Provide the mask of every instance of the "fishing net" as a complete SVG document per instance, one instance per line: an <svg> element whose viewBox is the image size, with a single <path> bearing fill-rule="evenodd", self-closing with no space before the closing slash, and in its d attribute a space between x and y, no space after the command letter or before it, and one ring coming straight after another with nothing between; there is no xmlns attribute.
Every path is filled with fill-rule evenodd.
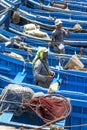
<svg viewBox="0 0 87 130"><path fill-rule="evenodd" d="M57 121L61 120L65 118L70 114L71 110L71 106L70 101L66 98L62 96L57 94L58 95L54 94L56 95L52 94L49 94L47 95L33 98L29 100L28 104L24 105L26 104L23 105L29 110L30 113L30 109L38 115L45 123L56 120Z"/></svg>
<svg viewBox="0 0 87 130"><path fill-rule="evenodd" d="M21 111L20 106L21 104L23 99L25 99L29 101L34 94L33 90L27 87L24 87L20 85L16 84L10 84L4 88L1 95L0 102L0 112L15 112L15 115L18 114L20 115L22 113L22 109ZM20 110L21 112L19 112Z"/></svg>

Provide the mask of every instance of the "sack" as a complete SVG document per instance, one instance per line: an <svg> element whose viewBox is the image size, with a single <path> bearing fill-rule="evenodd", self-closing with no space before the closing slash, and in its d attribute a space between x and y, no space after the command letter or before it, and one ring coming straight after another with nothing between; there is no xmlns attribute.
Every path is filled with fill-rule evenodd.
<svg viewBox="0 0 87 130"><path fill-rule="evenodd" d="M30 35L42 38L49 38L48 34L37 29L36 30L32 30L24 32Z"/></svg>
<svg viewBox="0 0 87 130"><path fill-rule="evenodd" d="M75 24L75 26L73 28L75 32L81 32L82 28L80 24Z"/></svg>
<svg viewBox="0 0 87 130"><path fill-rule="evenodd" d="M18 11L14 11L13 15L12 16L12 22L16 24L18 24L20 21L20 15Z"/></svg>
<svg viewBox="0 0 87 130"><path fill-rule="evenodd" d="M66 65L65 69L66 68L70 69L74 69L78 70L84 68L84 64L80 61L76 55L73 55L69 61Z"/></svg>
<svg viewBox="0 0 87 130"><path fill-rule="evenodd" d="M7 55L20 60L24 61L24 60L23 56L20 55L16 53L12 52L10 53L7 54Z"/></svg>
<svg viewBox="0 0 87 130"><path fill-rule="evenodd" d="M36 28L35 24L27 24L25 25L24 26L24 31L32 30L36 30Z"/></svg>

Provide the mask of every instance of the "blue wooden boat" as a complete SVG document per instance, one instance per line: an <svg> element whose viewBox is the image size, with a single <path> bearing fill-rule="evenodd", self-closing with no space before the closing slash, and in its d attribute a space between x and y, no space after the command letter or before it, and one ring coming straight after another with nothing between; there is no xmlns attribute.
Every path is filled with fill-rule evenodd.
<svg viewBox="0 0 87 130"><path fill-rule="evenodd" d="M33 0L32 1L30 0L27 1L28 6L35 9L35 8L38 9L43 9L44 10L58 12L56 11L61 12L65 12L63 13L67 12L66 13L79 14L84 14L82 15L86 14L86 12L78 11L77 11L66 9L65 10L60 8L54 7L52 7L52 6L48 4L48 5L43 4Z"/></svg>
<svg viewBox="0 0 87 130"><path fill-rule="evenodd" d="M0 43L3 43L0 45L1 47L2 53L5 49L6 51L10 49L6 48L7 47L9 47L12 52L12 48L13 50L13 51L17 52L19 54L25 55L24 58L27 56L27 52L23 52L26 51L28 50L28 48L32 50L33 52L33 50L37 50L39 46L40 47L45 47L49 48L50 52L53 52L52 47L48 47L48 46L49 45L44 42L36 40L28 39L24 40L21 36L20 41L20 42L15 41L11 41L10 37L8 36L11 36L12 40L16 35L5 30L1 30L0 33L1 33L0 36ZM80 51L80 48L76 47L77 48L73 47L69 46L70 45L65 45L65 54L71 54L71 55L76 53L77 55ZM84 49L84 55L86 55L87 51L86 53L86 49ZM20 47L22 50L19 50ZM22 47L21 45L22 42ZM18 48L18 52L17 50Z"/></svg>
<svg viewBox="0 0 87 130"><path fill-rule="evenodd" d="M16 24L10 24L11 26L9 29L11 31L24 36L35 39L35 38L40 40L44 40L44 41L50 41L50 37L47 35L47 37L43 37L42 39L41 37L33 36L29 34L21 33L21 30L23 32L24 30L23 26L17 25ZM84 34L84 33L70 33L70 40L73 40L73 39L77 41L79 40L82 40L83 41L83 40L86 40L86 38L87 36L86 36L87 35L86 33ZM47 34L47 33L46 33ZM51 34L50 34L51 35ZM65 39L66 39L66 38Z"/></svg>
<svg viewBox="0 0 87 130"><path fill-rule="evenodd" d="M8 8L6 9L1 2L0 7L0 28L3 29L8 29L9 25L10 11ZM7 25L8 25L8 26L7 27Z"/></svg>
<svg viewBox="0 0 87 130"><path fill-rule="evenodd" d="M49 12L49 16L46 17L45 15L45 18L43 13L40 15L35 14L35 16L33 13L34 11L31 12L31 10L33 9L28 9L27 7L20 5L18 9L16 9L20 12L20 16L30 21L31 22L38 24L43 28L47 29L48 27L48 30L52 30L55 29L54 18L50 18L50 16L49 18L50 14ZM84 21L78 20L74 20L64 19L64 18L60 20L63 22L63 27L69 28L73 28L76 23L77 25L77 23L81 25L82 29L86 29L87 27L86 28L87 24L85 20ZM42 12L40 11L40 9L38 13ZM30 10L30 14L29 11L29 10Z"/></svg>
<svg viewBox="0 0 87 130"><path fill-rule="evenodd" d="M23 8L27 11L36 15L40 15L44 16L42 15L46 16L50 18L50 17L55 18L64 19L73 20L77 20L86 21L87 20L87 16L85 15L78 15L80 14L76 15L74 14L70 14L59 12L51 12L39 9L34 9L26 7L22 5L18 6L21 8Z"/></svg>
<svg viewBox="0 0 87 130"><path fill-rule="evenodd" d="M76 125L83 124L83 126L85 122L85 125L87 121L85 117L84 119L85 115L85 112L83 111L87 109L86 106L86 101L82 101L82 99L80 100L75 99L73 100L72 98L72 103L74 107L73 107L73 111L69 119L66 120L66 125L71 125L69 126L74 125L75 125L76 122ZM3 124L7 122L8 126L10 123L10 125L14 125L15 127L15 125L19 127L20 126L21 126L19 123L26 123L21 121L20 120L18 124L18 122L16 122L17 120L14 118L13 113L4 113L1 118L1 121ZM76 79L74 80L74 78L76 77L71 77L70 81L68 85L71 85L72 78L73 78L73 82L74 81L76 80L76 81L78 80L83 81L83 78L84 77L85 82L86 80L86 74L81 73L79 72L73 71L67 71L65 69L65 73L69 72L68 73L69 73L69 75L67 74L67 76L64 75L66 74L62 73L62 71L59 72L60 74L60 76L61 78L63 74L65 77L64 76L64 80L66 80L66 82L65 84L67 84L67 80L65 79L68 77L69 79L71 74L72 75L72 72L73 72L73 76L75 74L78 78L77 80ZM25 75L24 71L25 72L23 69L28 68L27 67L27 63L26 66L24 63L24 68L22 68L22 69L21 73L20 71L18 75L18 72L17 75L12 77L11 75L11 79L12 78L14 79L12 80L14 84L14 80L16 83L19 83L19 80L18 80L20 76L20 83L23 81L27 82L26 81ZM0 73L4 74L3 73L3 72L6 68L7 65L9 69L11 64L12 64L11 62L11 61L7 63L5 63L5 61L2 61L2 66L4 62L4 64L6 65L2 67L1 65L1 71ZM81 111L76 113L77 107L79 108L80 106L81 110L80 108ZM10 73L8 74L8 72L4 75L10 75L8 76L10 77L11 71L9 71ZM80 92L86 92L84 87L84 90L80 89L80 87L78 88L82 91ZM9 122L4 118L5 116L9 118L7 119L10 120ZM33 128L32 126L26 125L26 127ZM82 128L86 129L86 126L82 127L80 127L80 128L84 129ZM74 129L79 130L79 127L76 128L76 126ZM80 76L80 78L78 76L81 75L82 74L85 76L82 76L82 77ZM14 72L13 65L12 65L12 69L11 70L13 69L13 73ZM56 72L58 72L58 69L59 68L56 68ZM78 86L83 85L82 82L80 82L81 84ZM15 59L15 64L16 62L20 63L16 60ZM23 77L19 75L23 74L24 77ZM86 86L86 82L84 84L85 88ZM68 129L70 129L74 130L73 129L71 126L71 128ZM79 116L77 116L78 114L79 112ZM64 125L64 121L63 124L61 125ZM17 67L14 68L17 69ZM77 91L77 90L78 89L74 90ZM84 97L85 99L87 98L85 97ZM38 127L36 126L35 126L36 128ZM1 80L1 82L0 85L2 82ZM64 87L63 89L65 90ZM78 106L78 105L79 103L79 107ZM3 118L3 123L2 121ZM5 56L4 58L6 58ZM5 70L7 71L9 70ZM62 74L61 76L61 72ZM8 77L7 79L9 79ZM78 118L78 122L77 120ZM82 86L81 87L82 89Z"/></svg>
<svg viewBox="0 0 87 130"><path fill-rule="evenodd" d="M72 110L70 115L67 119L66 117L66 121L64 121L60 124L62 125L58 124L61 128L61 126L67 128L67 126L69 126L68 129L71 130L79 130L84 128L84 130L86 130L86 125L85 125L87 121L86 116L84 115L86 115L85 111L82 110L84 109L86 110L87 109L86 105L87 103L86 98L87 100L87 94L81 93L77 92L79 93L72 91L74 92L66 91L57 91L53 92L56 94L60 94L66 97L70 98L72 106ZM12 113L3 113L0 117L0 121L1 123L11 125L20 127L22 125L25 127L30 127L29 125L26 125L19 121L18 123L17 121L17 119L11 117L14 117ZM48 89L42 88L40 86L36 86L28 84L21 84L21 85L32 88L34 91L35 92L40 92L47 93L48 91ZM12 83L12 82L11 78L10 80L6 80L9 79L4 76L3 78L0 74L1 79L0 77L0 79L4 81L3 83L4 83L8 81L10 82L8 83ZM6 116L7 116L9 120L7 121L5 117ZM0 93L2 90L3 89L0 89ZM33 128L33 126L31 126L31 128ZM34 126L36 128L38 127L36 126ZM22 116L21 119L23 119ZM81 126L79 125L82 124ZM80 107L80 111L79 109ZM20 123L22 124L18 124Z"/></svg>
<svg viewBox="0 0 87 130"><path fill-rule="evenodd" d="M1 104L0 107L0 113L2 112L2 114L0 114L0 126L1 125L14 126L17 128L24 127L29 129L29 128L33 129L37 128L41 128L48 127L49 129L49 125L53 123L56 126L60 126L60 127L65 125L65 119L63 118L61 118L61 120L57 118L53 119L55 120L49 119L51 120L47 122L43 120L44 119L40 117L40 115L33 111L33 109L28 110L30 111L23 110L23 108L21 108L20 104L23 105L22 101L22 97L24 97L26 96L22 94L26 94L27 96L27 98L25 99L32 101L33 98L34 100L34 96L31 100L32 95L34 95L35 94L33 90L34 89L27 88L29 87L24 87L20 85L14 84L10 84L7 89L6 91L6 87L2 93L0 103ZM70 114L71 110L71 106L69 102L68 102L66 103L65 103L67 107L68 105L67 114L64 114L68 116ZM64 98L64 102L65 102L65 98L62 96L58 94L54 95L43 95L51 99L51 97L55 96L58 97ZM20 97L19 99L21 100L17 101L18 92ZM13 95L14 98L13 99L9 99L9 96L12 96ZM18 88L20 92L15 91L17 90ZM0 89L0 93L2 90L3 89ZM13 93L14 90L14 95L11 93ZM5 96L3 95L4 93L5 95ZM68 101L67 98L66 101ZM4 107L5 104L5 109ZM8 109L7 111L5 110ZM36 99L38 99L37 97ZM9 101L9 105L8 104ZM10 107L8 106L10 105Z"/></svg>
<svg viewBox="0 0 87 130"><path fill-rule="evenodd" d="M26 43L31 46L37 47L42 46L48 47L48 46L47 42L35 39L30 39L32 38L26 37L25 39L21 37L23 36L24 36L20 31L19 37L20 35L21 39L21 41ZM1 29L0 32L1 36L2 34L1 39L5 40L3 41L7 41L10 40L6 38L12 38L18 35L16 30L16 33L14 33L4 30ZM77 47L85 47L86 48L87 47L87 43L86 40L84 41L76 41L72 40L74 41L65 40L65 44L68 45L74 46ZM82 38L83 37L85 39L87 37L83 34ZM67 50L66 52L68 54L69 54ZM68 48L71 50L73 49ZM81 36L81 34L78 35ZM2 43L2 40L1 41Z"/></svg>
<svg viewBox="0 0 87 130"><path fill-rule="evenodd" d="M9 42L1 43L0 46L0 52L5 53L7 53L9 56L13 56L11 55L9 54L14 53L15 53L20 54L18 56L15 54L14 54L13 57L18 59L25 60L26 62L26 59L28 63L30 61L31 63L36 54L37 50L41 47L40 44L35 47L34 45L32 46L31 46L33 44L30 44L30 46L29 46L25 43L24 42L21 46L21 41L20 43L14 42L12 43L10 40ZM51 48L47 48L49 49L49 57L48 55L49 64L50 66L54 66L58 65L58 62L60 58L61 60L61 64L64 59L65 61L64 63L63 66L68 62L69 58L76 54L80 56L80 58L85 65L86 68L86 63L85 58L86 60L87 49L82 48L83 50L83 54L80 55L80 50L81 52L80 48L68 46L66 44L65 49L65 54L59 54L53 53ZM43 46L44 48L44 43ZM45 47L47 47L46 45Z"/></svg>
<svg viewBox="0 0 87 130"><path fill-rule="evenodd" d="M55 7L58 7L64 9L68 8L69 10L73 10L78 11L87 12L87 7L85 3L81 4L83 3L77 2L78 3L74 2L73 3L71 2L66 2L68 1L65 2L61 1L63 2L56 1L58 0L54 1L50 1L44 0L46 1L41 0L43 1L39 1L43 4L48 5ZM37 0L37 1L38 1L39 0ZM83 7L83 5L84 5L84 6Z"/></svg>
<svg viewBox="0 0 87 130"><path fill-rule="evenodd" d="M54 0L57 2L61 2L59 3L63 2L64 4L64 2L72 4L76 5L74 4L86 6L87 5L87 1L85 0L84 1L78 0L79 1L75 0L71 1L67 0L68 1L60 0Z"/></svg>
<svg viewBox="0 0 87 130"><path fill-rule="evenodd" d="M15 9L21 4L21 0L11 0L13 1L5 0L1 0L1 2L4 6L9 7L13 7Z"/></svg>
<svg viewBox="0 0 87 130"><path fill-rule="evenodd" d="M11 24L11 27L9 29L9 31L15 33L16 35L22 35L22 36L25 36L29 38L32 38L32 39L37 39L37 40L46 41L47 42L51 41L51 38L50 37L52 35L52 32L50 32L50 35L48 33L49 37L46 38L44 37L44 38L36 37L36 36L30 35L23 32L24 28L19 25L16 25L16 24ZM64 37L64 40L67 40L67 42L66 43L71 43L71 46L74 43L74 46L76 42L79 43L81 42L83 43L84 41L87 41L87 33L74 33L74 32L70 32L70 39L67 39L66 37ZM80 45L78 44L80 46ZM46 33L46 32L45 32ZM76 44L77 45L77 44Z"/></svg>
<svg viewBox="0 0 87 130"><path fill-rule="evenodd" d="M60 12L62 13L58 12L47 12L43 10L40 10L36 9L36 13L43 14L46 16L52 16L53 17L66 19L66 18L70 19L79 20L86 20L87 18L85 13L84 15L82 14L83 15L79 14L80 15L74 14L75 15L71 14L73 15L63 12L64 13ZM7 6L10 7L12 7L15 3L15 8L17 6L18 7L20 5L21 1L14 1L16 0L12 1L2 0L2 3ZM26 5L27 1L23 2L26 3L23 5ZM32 9L28 9L31 10L28 12L32 11ZM34 14L35 10L35 8L33 11ZM48 2L48 1L47 0L47 2Z"/></svg>
<svg viewBox="0 0 87 130"><path fill-rule="evenodd" d="M9 29L10 31L15 33L21 35L31 38L39 40L48 41L52 40L50 38L50 36L44 37L42 37L44 38L35 36L29 34L25 34L24 31L24 27L22 26L11 23ZM79 40L83 41L87 40L87 33L83 34L85 33L78 33L70 32L70 38L68 42L71 41L72 43L72 39L73 40L78 42ZM49 32L49 35L51 35L51 32ZM47 31L47 33L45 32L47 35L48 33ZM66 36L64 39L66 40ZM25 19L24 17L23 19ZM67 23L67 25L68 25L68 24Z"/></svg>
<svg viewBox="0 0 87 130"><path fill-rule="evenodd" d="M26 79L26 71L24 71L23 70L17 73L15 73L15 74L18 74L13 77L11 71L9 73L8 72L6 73L7 70L6 69L10 70L8 68L11 68L14 74L14 68L15 68L15 70L17 71L17 70L20 70L17 68L18 66L16 66L17 63L20 63L17 60L14 60L14 63L12 58L9 58L4 56L4 61L3 60L0 60L0 61L2 61L2 65L4 65L1 68L0 74L3 74L3 75L0 75L1 78L0 78L0 84L2 86L2 89L5 85L7 85L8 83L17 83L23 85L23 86L29 86L29 79L28 79L28 84L26 83L27 82L27 79ZM84 117L83 116L77 117L76 113L74 113L74 111L73 111L72 116L70 117L70 119L68 123L70 123L70 125L75 124L75 122L70 123L71 120L73 119L73 121L74 121L74 119L77 119L77 118L80 120L82 118L84 119ZM82 109L84 108L85 109L86 106L85 106L85 100L84 103L83 103L83 101L78 101L82 107ZM6 122L11 125L11 123L13 123L13 125L15 125L15 123L13 123L13 120L9 120L12 121L12 122L7 122L7 120L4 120L3 123ZM79 104L77 103L77 99L74 100L74 106L76 106L77 109L77 105ZM81 79L79 79L79 77L78 77L78 80L81 80L82 79L83 80L81 76L82 73L78 72L79 74L78 75L80 75L80 77ZM7 62L5 63L5 58L7 61L10 59L11 59L10 62ZM36 89L36 91L38 91L37 87L36 86L34 86L34 89ZM32 71L31 72L29 71L29 65L28 65L28 70L30 73L28 75L30 74ZM80 83L76 91L78 90L78 88L80 87ZM73 117L73 112L76 116ZM58 69L56 67L57 73L58 73ZM71 74L72 72L74 73L76 73L76 72L71 71ZM1 122L3 117L4 118L2 114ZM7 75L8 77L7 78L4 75ZM86 81L86 77L84 77L84 79ZM86 86L84 86L84 90L85 90ZM80 88L81 92L84 92L85 93L84 91L82 91ZM11 63L11 60L12 60L13 64ZM40 89L41 92L43 89ZM69 75L69 79L70 79L70 75ZM75 84L75 80L73 80ZM32 76L29 77L33 78ZM33 84L31 85L30 86L33 86ZM4 113L5 115L4 116L6 116L6 114ZM3 59L3 56L2 56L2 59ZM27 68L27 65L26 65L26 68ZM72 78L71 78L71 81L72 81ZM30 79L30 82L32 79ZM4 82L1 81L4 80ZM45 91L45 88L43 92ZM64 77L65 79L66 77ZM24 81L25 83L23 83ZM82 104L84 104L83 106ZM81 111L81 113L83 112ZM78 122L76 122L78 124ZM15 61L15 64L14 64ZM62 71L59 71L62 72ZM66 73L67 71L65 72ZM73 85L74 88L74 85ZM10 118L13 119L13 118ZM82 122L79 122L82 123ZM7 64L5 65L5 64ZM14 66L13 65L14 64ZM10 67L10 66L12 66ZM64 74L62 73L64 75ZM77 76L77 74L76 75ZM81 86L81 87L83 87ZM9 115L9 113L8 114ZM17 121L15 120L15 121ZM8 60L7 60L8 59ZM3 63L4 63L4 64ZM15 67L16 67L16 68ZM31 67L30 67L31 68ZM23 68L22 68L23 69ZM68 72L69 72L69 71ZM3 73L4 73L4 74ZM85 74L84 74L85 75ZM8 75L9 75L9 76ZM11 75L11 76L10 76ZM60 75L61 76L61 75ZM28 77L27 77L28 78ZM82 81L83 82L83 81ZM69 84L68 84L69 85ZM73 94L74 95L74 94ZM78 97L78 96L77 96ZM75 108L74 108L75 109ZM13 115L13 114L12 114ZM86 121L86 120L85 120ZM19 124L18 124L19 125ZM71 129L72 129L72 128Z"/></svg>
<svg viewBox="0 0 87 130"><path fill-rule="evenodd" d="M68 8L71 10L75 10L85 12L87 12L87 5L83 4L85 5L74 4L72 3L68 3Z"/></svg>
<svg viewBox="0 0 87 130"><path fill-rule="evenodd" d="M50 39L50 36L49 37L47 36L47 37L43 37L42 39L41 37L33 36L34 35L26 34L26 33L24 33L24 27L22 26L11 23L9 29L11 32L13 32L18 35L18 34L24 36L28 37L28 38L37 39L37 40L42 40L42 41L50 41L51 39ZM87 40L87 33L74 33L74 32L70 32L70 39L68 41L66 37L64 37L65 40L67 40L67 42L76 43L77 42L78 43L78 40L79 42L81 41L82 42ZM51 35L52 32L50 32L50 35ZM45 33L48 34L48 32L47 33L45 32ZM73 41L74 40L74 41ZM76 44L77 45L77 44Z"/></svg>
<svg viewBox="0 0 87 130"><path fill-rule="evenodd" d="M83 70L74 70L66 69L68 70L63 69L66 64L70 59L70 57L68 57L65 55L58 55L60 56L56 55L56 56L52 54L50 54L48 58L49 62L49 66L50 65L52 70L55 71L56 74L54 80L56 80L57 76L60 75L59 77L61 77L58 79L62 79L63 82L60 84L63 86L62 89L69 89L76 91L78 90L82 92L86 93L85 90L86 89L78 89L83 87L86 87L87 86L86 84L87 76L86 78L86 73L84 68L86 68L87 66L86 58L80 59L84 65L84 66ZM0 52L0 74L2 74L4 76L8 76L8 78L12 78L15 82L16 83L20 83L24 82L27 83L34 84L34 82L32 70L32 65L33 64L29 63L29 60L33 61L32 60L36 53L32 53L33 55L30 59L26 59L28 60L28 62L23 60L16 59L11 57L12 56L8 56L8 53L4 54L1 54ZM73 86L72 88L70 87L69 88L65 86L70 86L72 85ZM79 87L78 84L78 80L79 82ZM1 81L0 84L2 84ZM84 80L84 85L83 83Z"/></svg>
<svg viewBox="0 0 87 130"><path fill-rule="evenodd" d="M23 3L28 5L28 6L32 8L36 8L41 9L41 8L45 10L52 11L64 12L68 13L79 14L86 14L86 12L78 11L66 9L66 10L60 8L54 7L53 8L50 4L49 6L49 2L48 5L42 4L37 1L32 0L34 1L28 0L24 2L23 0ZM21 2L22 1L14 1L16 0L12 1L2 0L2 4L3 2L6 6L10 7L15 4L16 6L17 8ZM33 7L33 5L34 5L34 6Z"/></svg>
<svg viewBox="0 0 87 130"><path fill-rule="evenodd" d="M26 19L26 21L30 22L31 24L31 22L35 24L40 25L40 27L46 29L51 30L55 29L54 20L53 18L53 20L49 20L49 17L46 17L42 16L44 17L40 16L38 18L38 16L31 14L29 14L29 13L26 8L27 7L21 7L21 5L18 9L19 13L20 11L20 16L22 19ZM71 31L71 29L74 30L72 29L77 22L81 25L84 31L85 32L84 28L85 30L87 27L86 28L87 25L85 21L70 21L72 20L68 21L70 20L64 20L63 18L62 22L63 20L63 27L68 28L70 28ZM11 24L12 27L15 27L13 26L15 25Z"/></svg>

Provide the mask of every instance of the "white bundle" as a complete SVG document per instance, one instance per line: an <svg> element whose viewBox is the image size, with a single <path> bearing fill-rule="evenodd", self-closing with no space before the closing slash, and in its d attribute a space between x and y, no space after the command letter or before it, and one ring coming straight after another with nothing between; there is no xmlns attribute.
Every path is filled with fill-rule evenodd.
<svg viewBox="0 0 87 130"><path fill-rule="evenodd" d="M49 38L48 34L37 29L36 30L26 31L27 34L38 37L43 38Z"/></svg>
<svg viewBox="0 0 87 130"><path fill-rule="evenodd" d="M25 32L31 30L36 30L36 28L35 24L28 24L24 25L24 30Z"/></svg>
<svg viewBox="0 0 87 130"><path fill-rule="evenodd" d="M20 55L13 52L9 53L7 55L20 60L24 61L24 58Z"/></svg>
<svg viewBox="0 0 87 130"><path fill-rule="evenodd" d="M14 91L18 93L24 92L28 92L28 94L31 90L32 94L34 94L34 92L31 88L27 87L24 87L18 84L10 84L4 88L3 91L5 91L9 90Z"/></svg>

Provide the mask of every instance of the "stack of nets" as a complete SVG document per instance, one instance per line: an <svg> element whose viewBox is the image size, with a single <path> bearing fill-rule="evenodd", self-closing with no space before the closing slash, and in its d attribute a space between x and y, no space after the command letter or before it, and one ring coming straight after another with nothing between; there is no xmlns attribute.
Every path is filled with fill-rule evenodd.
<svg viewBox="0 0 87 130"><path fill-rule="evenodd" d="M20 105L21 105L23 99L28 100L29 101L32 97L34 94L33 90L27 87L24 87L20 85L16 84L10 84L4 88L1 95L0 102L0 112L14 112L18 114L17 111L18 110L20 109ZM20 112L19 114L21 114Z"/></svg>

